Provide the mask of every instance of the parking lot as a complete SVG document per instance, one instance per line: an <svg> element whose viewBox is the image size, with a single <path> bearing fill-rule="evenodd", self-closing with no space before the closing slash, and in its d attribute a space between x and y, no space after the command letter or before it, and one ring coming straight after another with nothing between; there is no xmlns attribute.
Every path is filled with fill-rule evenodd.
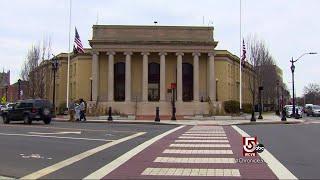
<svg viewBox="0 0 320 180"><path fill-rule="evenodd" d="M45 125L41 122L36 122L31 125L26 125L22 123L14 123L7 125L1 124L0 127L0 176L19 178L23 177L30 178L44 178L61 179L66 177L78 179L82 178L108 163L145 141L175 127L170 125L161 125L123 124L89 123L54 122L49 125Z"/></svg>

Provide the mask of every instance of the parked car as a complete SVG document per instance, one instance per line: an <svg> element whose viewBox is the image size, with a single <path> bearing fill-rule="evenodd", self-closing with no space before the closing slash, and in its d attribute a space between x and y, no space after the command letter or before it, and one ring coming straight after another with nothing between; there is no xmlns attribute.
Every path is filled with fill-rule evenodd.
<svg viewBox="0 0 320 180"><path fill-rule="evenodd" d="M292 109L293 111L293 106L291 105L287 105L284 107L286 110L286 116L289 118L293 117L292 116L292 112L293 114ZM300 106L296 106L295 108L297 112L298 109L298 114L300 118L302 118L303 110L304 109Z"/></svg>
<svg viewBox="0 0 320 180"><path fill-rule="evenodd" d="M304 113L307 113L307 108L313 106L313 104L305 104L303 111L304 109Z"/></svg>
<svg viewBox="0 0 320 180"><path fill-rule="evenodd" d="M320 116L320 106L318 105L311 105L313 106L308 106L306 110L306 115L309 116Z"/></svg>
<svg viewBox="0 0 320 180"><path fill-rule="evenodd" d="M15 103L6 103L5 105L1 105L0 110L0 115L2 115L2 112L7 109L11 109Z"/></svg>
<svg viewBox="0 0 320 180"><path fill-rule="evenodd" d="M53 112L53 107L50 101L42 99L30 99L26 100L23 100L18 102L14 104L12 108L6 109L3 111L2 115L3 123L7 124L11 121L19 121L23 120L25 124L31 124L34 120L38 121L42 120L45 124L50 124Z"/></svg>

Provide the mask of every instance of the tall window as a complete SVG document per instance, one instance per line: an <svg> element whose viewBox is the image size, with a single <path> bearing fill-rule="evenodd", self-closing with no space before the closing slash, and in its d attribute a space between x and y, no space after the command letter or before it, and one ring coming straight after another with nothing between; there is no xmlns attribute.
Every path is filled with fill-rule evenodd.
<svg viewBox="0 0 320 180"><path fill-rule="evenodd" d="M192 101L193 99L193 65L188 63L183 63L182 65L182 69L183 93L183 101Z"/></svg>
<svg viewBox="0 0 320 180"><path fill-rule="evenodd" d="M159 101L160 97L160 64L158 63L153 63L153 62L148 64L148 100L151 101Z"/></svg>
<svg viewBox="0 0 320 180"><path fill-rule="evenodd" d="M124 62L114 63L114 97L115 101L124 101L125 99L125 64Z"/></svg>

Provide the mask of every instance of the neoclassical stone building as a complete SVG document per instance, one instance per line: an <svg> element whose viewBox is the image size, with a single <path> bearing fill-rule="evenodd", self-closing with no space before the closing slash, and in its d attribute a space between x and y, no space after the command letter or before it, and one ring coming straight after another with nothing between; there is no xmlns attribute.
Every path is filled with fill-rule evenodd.
<svg viewBox="0 0 320 180"><path fill-rule="evenodd" d="M89 40L91 49L86 49L84 54L72 55L70 70L70 95L72 99L84 98L88 103L90 108L95 107L102 113L110 106L116 111L124 114L140 116L150 116L155 114L156 107L160 107L160 115L168 116L171 114L173 94L170 90L171 86L175 86L176 91L175 95L177 115L197 115L221 113L222 102L230 99L239 100L239 58L225 50L215 50L218 42L213 39L213 27L161 26L135 26L113 25L93 25L93 31L92 40ZM65 78L58 75L62 83L57 82L58 90L58 99L62 102L66 94L64 88ZM64 62L58 73L65 74L67 54L59 54L59 59ZM243 82L244 102L250 102L250 97L247 85L249 83ZM244 69L243 81L248 81L248 77L251 73L249 69Z"/></svg>

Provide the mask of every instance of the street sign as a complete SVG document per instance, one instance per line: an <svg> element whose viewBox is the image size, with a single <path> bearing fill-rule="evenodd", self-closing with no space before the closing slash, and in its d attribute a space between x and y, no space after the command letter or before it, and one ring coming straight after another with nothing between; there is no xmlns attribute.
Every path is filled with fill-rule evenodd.
<svg viewBox="0 0 320 180"><path fill-rule="evenodd" d="M171 89L176 89L176 83L171 83Z"/></svg>

